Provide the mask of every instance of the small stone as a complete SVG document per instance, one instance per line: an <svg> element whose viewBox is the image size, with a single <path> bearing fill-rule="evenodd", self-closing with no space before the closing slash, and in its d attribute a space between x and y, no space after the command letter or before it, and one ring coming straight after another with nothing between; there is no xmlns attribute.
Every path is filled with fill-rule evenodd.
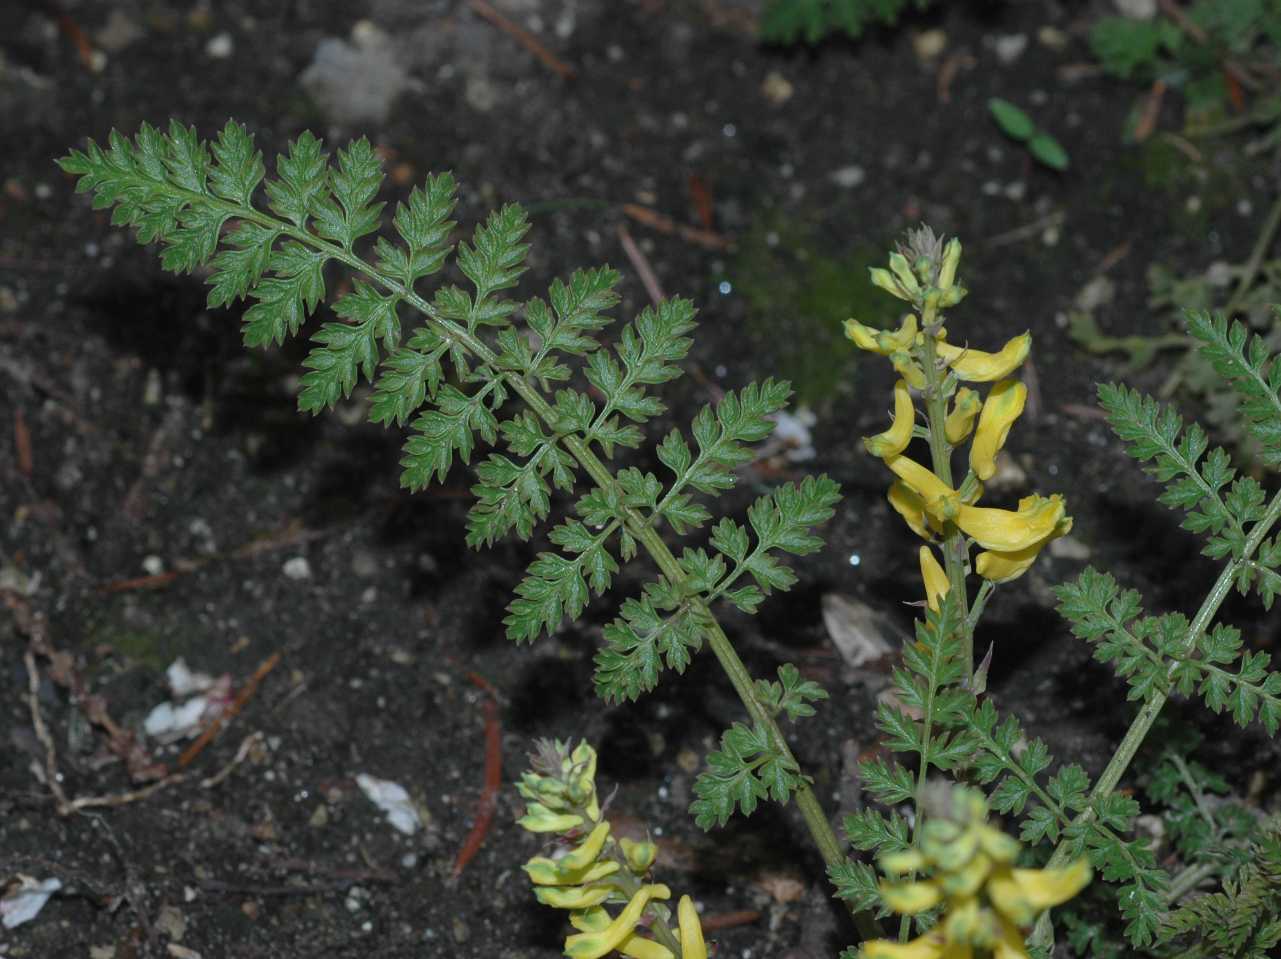
<svg viewBox="0 0 1281 959"><path fill-rule="evenodd" d="M1066 559L1076 561L1087 561L1092 555L1091 549L1084 543L1069 535L1050 540L1048 547L1049 553L1055 558Z"/></svg>
<svg viewBox="0 0 1281 959"><path fill-rule="evenodd" d="M1197 195L1190 195L1185 202L1185 209L1190 214L1196 214L1202 209L1202 199Z"/></svg>
<svg viewBox="0 0 1281 959"><path fill-rule="evenodd" d="M1100 275L1089 282L1077 293L1075 304L1078 309L1087 312L1092 312L1098 308L1109 304L1113 301L1115 293L1115 283L1105 275Z"/></svg>
<svg viewBox="0 0 1281 959"><path fill-rule="evenodd" d="M864 169L857 165L847 165L829 173L828 179L841 188L849 189L859 186L864 180L866 175Z"/></svg>
<svg viewBox="0 0 1281 959"><path fill-rule="evenodd" d="M142 562L142 567L147 574L151 576L160 576L165 570L165 565L162 558L153 554L145 557Z"/></svg>
<svg viewBox="0 0 1281 959"><path fill-rule="evenodd" d="M155 929L164 934L173 942L181 942L187 929L187 921L185 915L173 905L166 905L161 908L154 922Z"/></svg>
<svg viewBox="0 0 1281 959"><path fill-rule="evenodd" d="M354 553L351 564L352 572L362 578L372 578L378 575L379 571L378 561L372 553L362 550Z"/></svg>
<svg viewBox="0 0 1281 959"><path fill-rule="evenodd" d="M778 71L771 71L765 78L761 88L762 93L768 101L776 105L780 105L788 101L794 95L794 85Z"/></svg>
<svg viewBox="0 0 1281 959"><path fill-rule="evenodd" d="M143 401L144 405L150 407L158 406L163 401L163 380L158 369L152 368L148 373L144 388Z"/></svg>
<svg viewBox="0 0 1281 959"><path fill-rule="evenodd" d="M1004 65L1009 65L1015 62L1025 51L1029 42L1027 34L1006 34L995 38L993 45L998 61Z"/></svg>
<svg viewBox="0 0 1281 959"><path fill-rule="evenodd" d="M1114 5L1119 14L1126 18L1134 20L1152 20L1157 14L1158 0L1114 0Z"/></svg>
<svg viewBox="0 0 1281 959"><path fill-rule="evenodd" d="M116 947L112 944L96 945L90 947L89 952L89 959L115 959L116 955Z"/></svg>
<svg viewBox="0 0 1281 959"><path fill-rule="evenodd" d="M459 944L465 943L470 938L470 932L468 927L462 919L458 917L454 917L452 923L452 932L454 940Z"/></svg>
<svg viewBox="0 0 1281 959"><path fill-rule="evenodd" d="M297 557L292 557L283 564L282 569L285 576L296 581L303 580L311 578L312 574L311 568L308 560L304 557L299 556Z"/></svg>
<svg viewBox="0 0 1281 959"><path fill-rule="evenodd" d="M234 40L228 32L223 31L210 38L205 47L206 54L211 58L220 60L229 58L234 51Z"/></svg>
<svg viewBox="0 0 1281 959"><path fill-rule="evenodd" d="M1040 28L1037 35L1039 44L1055 52L1064 50L1070 41L1066 33L1054 27L1046 25Z"/></svg>
<svg viewBox="0 0 1281 959"><path fill-rule="evenodd" d="M692 775L698 771L700 764L700 760L698 754L689 749L683 749L678 752L676 762L679 768L685 772Z"/></svg>
<svg viewBox="0 0 1281 959"><path fill-rule="evenodd" d="M486 113L492 110L496 106L498 99L497 91L486 75L477 71L468 76L464 92L464 98L471 107L479 112Z"/></svg>
<svg viewBox="0 0 1281 959"><path fill-rule="evenodd" d="M945 50L947 43L947 35L942 29L930 29L915 34L912 39L914 51L920 61L929 61L938 57Z"/></svg>

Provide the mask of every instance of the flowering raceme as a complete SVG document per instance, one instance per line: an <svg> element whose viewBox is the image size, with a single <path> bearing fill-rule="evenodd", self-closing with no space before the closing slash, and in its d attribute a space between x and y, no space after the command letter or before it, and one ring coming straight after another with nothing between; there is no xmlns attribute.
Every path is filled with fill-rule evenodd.
<svg viewBox="0 0 1281 959"><path fill-rule="evenodd" d="M541 740L530 762L534 769L523 774L516 788L526 801L527 814L517 822L530 832L562 834L555 855L533 857L523 867L534 886L534 893L540 903L570 911L570 922L577 931L566 938L564 954L572 959L598 959L614 951L636 959L707 959L708 953L698 915L690 896L682 896L677 907L677 932L669 927L670 911L659 903L672 897L667 885L646 882L658 850L654 842L612 838L612 825L603 818L595 787L596 752L584 742L571 751L568 744ZM605 905L617 903L624 907L612 915ZM644 935L646 921L655 938Z"/></svg>
<svg viewBox="0 0 1281 959"><path fill-rule="evenodd" d="M888 430L863 440L868 451L883 460L897 478L888 491L889 502L918 536L930 543L955 542L958 533L981 548L972 568L991 586L1022 576L1048 542L1067 533L1073 525L1061 496L1027 496L1012 510L977 506L985 482L996 474L996 461L1012 426L1025 409L1027 388L1011 376L1028 357L1032 340L1028 332L1014 337L995 353L949 344L941 310L961 301L966 291L954 281L962 247L955 238L943 244L926 227L909 235L908 248L892 254L889 269L872 269L872 283L913 304L917 312L907 314L896 331L875 330L853 319L845 322L846 335L861 349L888 357L900 377L894 388L893 420ZM944 568L931 550L921 552L921 568L931 609L946 590ZM913 436L921 433L912 391L920 393L933 464L930 468L904 454ZM952 450L969 440L968 472L961 484L954 487L950 476ZM985 397L963 383L992 384ZM954 567L958 577L969 571L968 560Z"/></svg>
<svg viewBox="0 0 1281 959"><path fill-rule="evenodd" d="M986 804L980 792L955 787L943 798L948 807L924 823L914 849L883 855L879 861L889 880L881 885L880 894L887 907L903 915L916 915L939 906L943 908L934 927L910 942L871 941L862 945L861 959L970 959L977 954L989 954L998 959L1029 959L1023 933L1042 911L1074 897L1091 880L1091 869L1085 858L1061 869L1020 869L1013 865L1021 847L1017 841L986 822ZM924 873L924 878L896 878Z"/></svg>

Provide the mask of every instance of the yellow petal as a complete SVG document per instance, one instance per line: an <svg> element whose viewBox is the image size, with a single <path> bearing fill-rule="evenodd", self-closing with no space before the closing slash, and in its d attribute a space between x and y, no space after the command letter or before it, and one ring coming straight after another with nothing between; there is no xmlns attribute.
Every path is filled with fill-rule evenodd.
<svg viewBox="0 0 1281 959"><path fill-rule="evenodd" d="M1021 550L1038 543L1051 535L1064 516L1065 507L1061 495L1055 494L1047 498L1034 495L1020 499L1018 511L960 505L955 516L955 523L984 549L1005 552Z"/></svg>
<svg viewBox="0 0 1281 959"><path fill-rule="evenodd" d="M698 914L691 898L686 894L678 902L678 916L682 959L707 959L708 954Z"/></svg>
<svg viewBox="0 0 1281 959"><path fill-rule="evenodd" d="M566 939L564 954L572 959L598 959L614 949L633 932L646 906L651 899L670 899L670 890L664 884L643 885L614 920L605 929L571 935Z"/></svg>
<svg viewBox="0 0 1281 959"><path fill-rule="evenodd" d="M581 885L594 882L618 871L619 863L612 861L590 863L584 868L573 870L563 869L563 860L559 861L544 857L535 857L522 866L535 885L549 885L560 886Z"/></svg>
<svg viewBox="0 0 1281 959"><path fill-rule="evenodd" d="M1017 857L1021 847L1019 842L1011 836L996 828L985 824L980 827L980 842L983 849L995 862L1003 864L1012 863Z"/></svg>
<svg viewBox="0 0 1281 959"><path fill-rule="evenodd" d="M852 318L845 321L844 326L845 335L861 349L883 355L910 349L917 334L917 317L909 312L902 319L897 331L880 330L867 326Z"/></svg>
<svg viewBox="0 0 1281 959"><path fill-rule="evenodd" d="M898 943L887 940L874 940L864 943L860 955L864 959L942 959L945 955L945 944L941 936L934 932L929 932L907 943Z"/></svg>
<svg viewBox="0 0 1281 959"><path fill-rule="evenodd" d="M536 898L540 903L556 908L579 910L598 905L606 900L612 893L612 888L603 886L597 887L554 887L538 886L533 889Z"/></svg>
<svg viewBox="0 0 1281 959"><path fill-rule="evenodd" d="M950 589L950 584L947 574L934 555L932 549L928 546L920 546L918 554L920 567L925 589L928 608L933 611L938 611L940 598L946 595Z"/></svg>
<svg viewBox="0 0 1281 959"><path fill-rule="evenodd" d="M899 298L910 302L913 298L911 294L903 289L893 273L889 270L882 268L869 268L870 279L873 285Z"/></svg>
<svg viewBox="0 0 1281 959"><path fill-rule="evenodd" d="M1025 941L1021 932L1007 921L1002 921L1002 934L995 944L993 951L993 959L1029 959Z"/></svg>
<svg viewBox="0 0 1281 959"><path fill-rule="evenodd" d="M1068 867L1057 869L1013 869L989 883L987 890L990 899L995 908L1014 924L1021 927L1029 926L1043 910L1062 903L1073 897L1091 881L1092 873L1088 860L1081 858Z"/></svg>
<svg viewBox="0 0 1281 959"><path fill-rule="evenodd" d="M879 857L878 861L883 871L888 875L896 875L923 870L927 863L924 856L918 851L913 849L892 853L887 853Z"/></svg>
<svg viewBox="0 0 1281 959"><path fill-rule="evenodd" d="M887 466L893 472L919 496L924 510L940 519L951 518L959 506L958 494L924 466L900 454L885 460Z"/></svg>
<svg viewBox="0 0 1281 959"><path fill-rule="evenodd" d="M671 950L659 943L634 932L620 942L617 950L620 954L638 959L675 959ZM570 923L581 932L599 932L607 929L612 919L604 907L594 907L587 910L570 914Z"/></svg>
<svg viewBox="0 0 1281 959"><path fill-rule="evenodd" d="M990 382L1002 379L1019 367L1029 354L1031 341L1030 332L1010 339L998 353L990 353L957 346L940 341L936 348L939 356L946 362L958 379L973 382Z"/></svg>
<svg viewBox="0 0 1281 959"><path fill-rule="evenodd" d="M936 285L939 290L947 291L953 287L956 273L962 250L959 240L954 237L948 241L944 249L943 260Z"/></svg>
<svg viewBox="0 0 1281 959"><path fill-rule="evenodd" d="M527 814L516 822L527 831L536 832L564 832L582 825L584 821L582 816L574 814L557 814L541 804L532 802L527 804Z"/></svg>
<svg viewBox="0 0 1281 959"><path fill-rule="evenodd" d="M1066 534L1072 527L1072 518L1064 515L1047 537L1021 550L980 552L976 558L975 568L979 576L996 584L1006 583L1018 578L1030 567L1044 547L1052 540Z"/></svg>
<svg viewBox="0 0 1281 959"><path fill-rule="evenodd" d="M995 472L995 459L998 452L1003 446L1011 426L1024 410L1027 392L1025 385L1017 380L1004 380L993 387L983 405L978 424L970 449L970 465L980 480L988 480Z"/></svg>
<svg viewBox="0 0 1281 959"><path fill-rule="evenodd" d="M892 507L898 512L917 535L930 542L934 541L934 534L927 529L923 503L919 495L904 482L896 480L889 489L887 497Z"/></svg>
<svg viewBox="0 0 1281 959"><path fill-rule="evenodd" d="M880 353L880 351L876 337L878 331L851 318L844 321L844 331L847 338L854 342L857 347L863 350Z"/></svg>
<svg viewBox="0 0 1281 959"><path fill-rule="evenodd" d="M596 860L603 848L605 842L609 835L611 827L609 821L603 821L595 826L589 835L574 850L557 861L558 868L567 873L571 873L582 869Z"/></svg>
<svg viewBox="0 0 1281 959"><path fill-rule="evenodd" d="M915 412L907 382L901 378L894 386L894 412L892 426L886 431L863 440L866 449L873 455L883 458L901 453L910 442L915 421Z"/></svg>
<svg viewBox="0 0 1281 959"><path fill-rule="evenodd" d="M961 387L953 400L952 409L945 419L945 435L948 442L954 446L958 445L968 437L973 427L975 418L983 407L982 400L978 393L966 387Z"/></svg>
<svg viewBox="0 0 1281 959"><path fill-rule="evenodd" d="M920 365L913 360L909 351L897 350L888 354L892 366L899 375L904 378L911 387L917 389L924 389L927 384L926 377Z"/></svg>
<svg viewBox="0 0 1281 959"><path fill-rule="evenodd" d="M920 284L907 258L901 253L895 252L890 254L889 260L890 268L902 289L909 293L914 295L920 291Z"/></svg>
<svg viewBox="0 0 1281 959"><path fill-rule="evenodd" d="M882 899L887 907L893 911L903 915L913 915L927 910L938 904L942 898L942 893L936 885L926 881L897 884L882 883L879 890Z"/></svg>

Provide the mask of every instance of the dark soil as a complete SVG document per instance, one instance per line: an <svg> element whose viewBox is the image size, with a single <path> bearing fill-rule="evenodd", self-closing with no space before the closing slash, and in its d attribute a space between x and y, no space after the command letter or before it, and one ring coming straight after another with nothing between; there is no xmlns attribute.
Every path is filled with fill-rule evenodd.
<svg viewBox="0 0 1281 959"><path fill-rule="evenodd" d="M907 631L920 587L911 535L885 505L886 473L858 441L884 424L891 374L763 290L772 284L751 237L800 237L830 263L861 262L920 220L963 239L970 300L953 314L953 338L989 348L1030 327L1039 400L1008 443L1030 490L1066 492L1076 522L1072 557L1050 555L993 601L980 640L995 642L991 692L1059 757L1098 771L1128 719L1123 689L1056 617L1049 588L1091 562L1143 591L1150 607L1192 611L1215 572L1099 418L1080 412L1117 366L1074 349L1061 324L1080 288L1105 268L1117 292L1098 318L1114 334L1164 329L1145 304L1148 263L1201 269L1214 257L1244 260L1272 197L1266 171L1229 163L1225 189L1188 213L1198 183L1154 181L1146 151L1120 142L1134 90L1062 68L1085 60L1090 4L963 4L856 43L765 49L752 33L753 0L493 0L578 73L566 81L459 0L17 2L0 9L4 192L0 199L0 492L6 596L0 702L7 731L0 768L0 883L20 873L65 884L37 919L0 937L0 954L12 957L553 957L566 931L561 916L535 904L519 866L539 844L512 824L520 808L512 788L533 737L587 738L600 747L602 789L619 788L612 808L664 839L662 878L715 913L754 909L759 920L717 933L721 957L828 957L855 938L792 811L771 807L704 836L686 815L696 764L742 709L709 657L635 704L609 709L591 695L592 656L612 603L528 649L503 639L502 611L539 541L472 553L462 546L468 475L412 497L397 487L399 434L365 423L366 393L333 415L305 421L292 410L302 343L251 355L240 347L237 314L206 311L200 278L175 278L74 191L52 161L84 139L177 117L211 137L230 115L246 123L269 158L306 127L335 144L365 134L388 156L390 201L432 170L452 169L464 185L459 215L467 229L496 203L519 199L535 212L529 295L572 268L608 261L623 270L624 318L649 302L616 233L627 224L667 293L692 296L703 309L689 376L672 385L656 437L724 389L780 372L780 356L810 362L836 389L804 391L817 413L814 462L780 468L830 473L847 491L824 552L799 563L800 585L752 619L731 614L725 625L757 676L791 658L832 694L796 746L833 817L858 801L849 760L875 744L870 711L885 670L846 668L824 631L819 600L831 591L871 604ZM59 818L52 805L28 701L23 604L46 619L47 638L115 721L130 729L167 696L163 671L175 658L241 686L274 653L282 656L228 729L191 764L192 779L137 801ZM361 16L380 28L408 83L384 118L339 118L299 81L325 37L347 39ZM62 789L73 799L139 788L41 658L40 710L57 746ZM482 792L486 697L473 672L498 691L505 780L492 830L457 880L450 877ZM1073 167L1063 176L1036 166L989 121L985 102L996 94L1028 106L1068 149ZM1278 769L1275 744L1189 709L1217 744L1209 756L1240 792L1256 770ZM740 240L739 251L713 250L626 219L620 205L637 202L698 225L693 177L711 194L714 230ZM359 772L402 783L420 803L427 827L409 838L394 831L354 783ZM754 466L717 506L738 510L781 476L778 463ZM1228 611L1257 648L1271 648L1277 632L1250 601ZM912 36L931 27L947 33L941 57L919 60ZM253 731L264 737L223 781L203 789ZM94 71L78 57L73 28L107 54ZM995 43L1016 34L1029 40L1023 53L1003 63ZM175 766L182 745L145 744L153 760ZM635 594L647 574L638 561L615 595ZM23 430L31 436L30 474L16 451ZM1162 126L1178 129L1178 102L1169 98ZM1046 26L1061 33L1061 49L1037 39Z"/></svg>

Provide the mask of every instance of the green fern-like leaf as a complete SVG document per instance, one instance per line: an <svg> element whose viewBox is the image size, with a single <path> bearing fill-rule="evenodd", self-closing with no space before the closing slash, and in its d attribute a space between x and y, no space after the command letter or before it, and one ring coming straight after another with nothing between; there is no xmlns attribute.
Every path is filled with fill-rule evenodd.
<svg viewBox="0 0 1281 959"><path fill-rule="evenodd" d="M1245 326L1239 321L1228 322L1224 317L1201 311L1187 313L1186 318L1189 333L1202 344L1200 349L1220 375L1225 377L1241 398L1240 409L1248 432L1259 443L1261 461L1270 466L1281 466L1281 363L1261 335L1250 336Z"/></svg>
<svg viewBox="0 0 1281 959"><path fill-rule="evenodd" d="M735 811L750 817L761 799L770 798L782 803L804 780L794 763L776 751L764 729L759 726L750 727L736 723L721 736L721 749L710 753L707 758L708 767L695 779L694 790L697 798L690 807L698 826L706 830L715 825L724 825Z"/></svg>

